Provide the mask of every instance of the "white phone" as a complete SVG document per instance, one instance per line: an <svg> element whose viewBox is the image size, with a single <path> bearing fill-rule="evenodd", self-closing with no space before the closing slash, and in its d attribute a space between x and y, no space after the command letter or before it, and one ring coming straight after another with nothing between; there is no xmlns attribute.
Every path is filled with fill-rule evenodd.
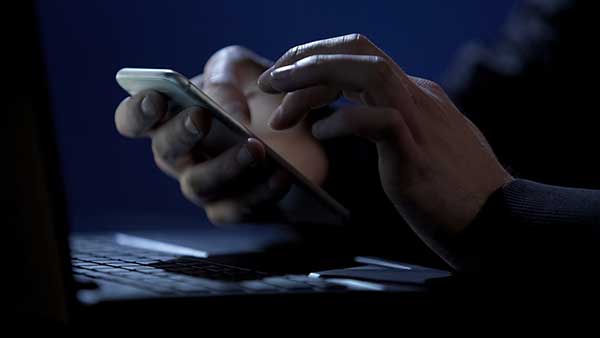
<svg viewBox="0 0 600 338"><path fill-rule="evenodd" d="M294 167L244 125L236 120L217 103L188 79L179 73L168 69L124 68L116 73L116 79L119 85L131 95L147 90L152 90L162 93L183 108L191 106L200 106L210 111L214 118L239 135L245 138L254 138L262 142L266 150L267 160L290 174L294 179L293 189L299 188L299 190L312 195L312 199L303 199L305 203L303 210L298 212L297 217L300 222L316 223L320 221L312 218L310 214L325 216L324 223L338 225L348 223L350 219L350 212L322 188L309 180ZM316 203L310 203L313 199Z"/></svg>

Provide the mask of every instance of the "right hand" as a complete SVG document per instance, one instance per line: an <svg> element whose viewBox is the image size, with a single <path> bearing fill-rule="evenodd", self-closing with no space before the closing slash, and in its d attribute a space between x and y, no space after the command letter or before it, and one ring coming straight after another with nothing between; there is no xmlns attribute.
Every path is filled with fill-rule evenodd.
<svg viewBox="0 0 600 338"><path fill-rule="evenodd" d="M452 247L453 240L471 224L491 194L514 179L499 163L484 136L475 125L462 114L440 86L431 81L406 74L398 64L368 39L358 33L299 45L289 50L268 70L263 73L258 82L261 89L271 93L287 93L286 99L274 114L269 124L275 129L286 130L306 120L307 107L315 97L329 97L332 101L337 99L336 91L355 101L355 105L342 107L332 114L315 122L312 128L314 135L322 140L342 137L357 136L372 141L377 149L380 181L384 191L398 212L425 242L457 269L463 266L465 258L455 254Z"/></svg>
<svg viewBox="0 0 600 338"><path fill-rule="evenodd" d="M118 107L115 114L116 127L121 134L128 137L148 137L152 139L152 150L156 164L162 171L179 180L182 191L186 198L204 209L209 219L215 224L236 223L250 220L257 221L255 211L273 206L286 195L290 185L290 177L284 172L265 173L261 166L265 158L265 146L255 139L242 140L221 123L212 119L209 112L198 107L190 107L177 112L167 97L155 91L146 91L124 99ZM283 95L270 95L259 90L256 83L259 76L271 63L242 47L232 46L220 50L211 57L205 66L204 74L191 80L219 103L222 107L293 164L307 177L317 184L323 183L327 169L327 162L324 152L310 132L310 125L304 124L284 132L277 132L267 127L267 121L273 110L282 103Z"/></svg>

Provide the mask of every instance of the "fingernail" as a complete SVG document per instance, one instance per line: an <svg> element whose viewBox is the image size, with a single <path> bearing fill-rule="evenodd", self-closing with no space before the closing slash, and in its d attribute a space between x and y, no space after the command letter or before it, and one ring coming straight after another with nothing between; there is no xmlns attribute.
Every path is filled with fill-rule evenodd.
<svg viewBox="0 0 600 338"><path fill-rule="evenodd" d="M197 137L197 138L201 138L203 133L202 132L195 124L192 119L191 116L188 115L185 120L184 125L185 129L191 134Z"/></svg>
<svg viewBox="0 0 600 338"><path fill-rule="evenodd" d="M150 118L155 118L158 114L158 112L155 106L152 102L151 98L147 95L142 99L140 107L142 112L145 117Z"/></svg>
<svg viewBox="0 0 600 338"><path fill-rule="evenodd" d="M279 79L283 79L289 76L295 67L295 65L289 65L287 66L281 67L274 70L270 73L271 78L276 80Z"/></svg>
<svg viewBox="0 0 600 338"><path fill-rule="evenodd" d="M258 77L256 84L257 84L257 86L261 87L265 81L265 78L267 74L266 73L266 72L262 74ZM268 73L269 75L270 77L270 72Z"/></svg>
<svg viewBox="0 0 600 338"><path fill-rule="evenodd" d="M281 107L280 106L276 108L276 109L272 114L272 115L268 122L269 127L276 130L281 129L281 127L283 120L283 116Z"/></svg>
<svg viewBox="0 0 600 338"><path fill-rule="evenodd" d="M248 166L254 163L255 159L248 147L248 145L243 145L245 146L242 146L237 155L237 160L240 165L244 166Z"/></svg>

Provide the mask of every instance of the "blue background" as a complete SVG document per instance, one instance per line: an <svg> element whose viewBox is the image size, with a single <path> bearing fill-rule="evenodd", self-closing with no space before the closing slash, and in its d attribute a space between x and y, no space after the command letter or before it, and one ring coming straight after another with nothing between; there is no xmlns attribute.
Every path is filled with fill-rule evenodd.
<svg viewBox="0 0 600 338"><path fill-rule="evenodd" d="M105 1L46 0L38 2L38 7L56 125L72 225L77 230L113 227L125 223L144 226L166 217L176 222L191 220L203 223L203 213L185 200L180 194L178 184L165 176L154 166L148 140L130 140L119 136L114 127L113 116L115 107L125 95L113 79L116 71L124 66L140 67L171 68L190 76L201 72L204 62L218 49L231 44L243 45L273 60L294 45L318 39L356 32L365 34L388 53L409 73L439 80L460 46L469 41L486 41L497 35L508 12L514 6L515 0L489 1L472 0L362 1Z"/></svg>

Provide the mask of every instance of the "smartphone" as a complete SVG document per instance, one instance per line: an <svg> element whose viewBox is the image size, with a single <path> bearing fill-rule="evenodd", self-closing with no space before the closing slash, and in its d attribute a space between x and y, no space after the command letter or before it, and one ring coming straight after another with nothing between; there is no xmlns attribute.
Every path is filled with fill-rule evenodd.
<svg viewBox="0 0 600 338"><path fill-rule="evenodd" d="M191 106L199 106L208 110L214 118L240 136L246 138L254 138L258 140L265 146L267 159L270 164L289 173L293 180L292 189L299 190L295 193L304 193L309 194L310 198L303 198L303 208L297 215L299 222L316 223L322 221L327 224L341 225L350 222L350 212L322 188L308 179L293 166L243 124L235 119L216 102L184 76L177 72L167 69L129 68L124 68L116 73L116 79L119 85L131 95L147 90L153 90L161 93L170 98L174 103L183 108ZM311 214L320 216L321 220L312 219Z"/></svg>

